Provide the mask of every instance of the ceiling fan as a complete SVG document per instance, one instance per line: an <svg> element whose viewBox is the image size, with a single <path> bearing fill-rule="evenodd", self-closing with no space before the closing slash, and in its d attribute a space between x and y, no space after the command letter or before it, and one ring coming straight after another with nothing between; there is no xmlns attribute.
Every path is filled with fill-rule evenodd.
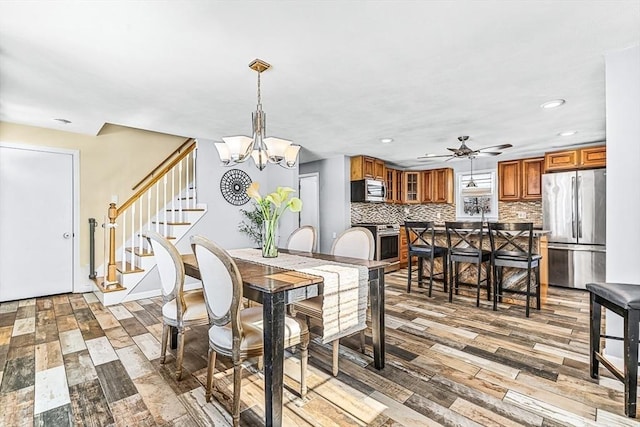
<svg viewBox="0 0 640 427"><path fill-rule="evenodd" d="M513 146L510 144L504 144L480 148L481 149L473 150L466 145L466 142L469 138L469 136L459 136L458 139L461 143L460 148L447 148L453 153L443 155L427 154L424 156L418 157L418 159L427 159L448 157L446 161L456 158L471 158L481 156L496 156L502 153L499 151L486 151L489 150L502 150Z"/></svg>

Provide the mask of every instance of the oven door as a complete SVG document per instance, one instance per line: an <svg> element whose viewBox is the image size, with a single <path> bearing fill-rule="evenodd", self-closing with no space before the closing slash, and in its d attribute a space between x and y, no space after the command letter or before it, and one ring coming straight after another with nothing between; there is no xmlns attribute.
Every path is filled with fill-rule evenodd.
<svg viewBox="0 0 640 427"><path fill-rule="evenodd" d="M399 239L399 234L397 233L389 234L379 233L377 237L376 254L376 260L382 261L393 262L398 261L399 257L398 251Z"/></svg>

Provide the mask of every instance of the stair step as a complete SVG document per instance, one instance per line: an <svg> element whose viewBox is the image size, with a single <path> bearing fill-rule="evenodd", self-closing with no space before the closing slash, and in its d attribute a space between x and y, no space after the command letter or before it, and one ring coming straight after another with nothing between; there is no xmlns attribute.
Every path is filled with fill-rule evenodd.
<svg viewBox="0 0 640 427"><path fill-rule="evenodd" d="M132 265L128 262L125 264L125 268L123 271L121 267L122 262L118 262L117 265L117 271L121 273L122 274L128 274L135 273L144 272L144 270L139 268Z"/></svg>
<svg viewBox="0 0 640 427"><path fill-rule="evenodd" d="M98 288L102 293L106 293L120 291L127 289L117 282L106 285L105 285L104 281L104 277L95 277L97 278L93 279L94 282Z"/></svg>
<svg viewBox="0 0 640 427"><path fill-rule="evenodd" d="M167 225L191 225L191 223L189 222L166 222ZM151 223L156 224L164 225L166 223L162 221L158 222L154 221Z"/></svg>
<svg viewBox="0 0 640 427"><path fill-rule="evenodd" d="M142 250L138 247L133 247L135 248L126 248L127 253L128 252L132 252L136 255L141 257L145 257L152 256L154 255L152 251L143 249Z"/></svg>

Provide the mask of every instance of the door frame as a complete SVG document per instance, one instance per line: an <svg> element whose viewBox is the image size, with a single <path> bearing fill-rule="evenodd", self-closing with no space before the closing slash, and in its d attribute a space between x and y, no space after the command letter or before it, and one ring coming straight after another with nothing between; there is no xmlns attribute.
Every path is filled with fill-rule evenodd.
<svg viewBox="0 0 640 427"><path fill-rule="evenodd" d="M318 197L316 205L316 216L318 220L317 229L317 249L319 249L320 226L321 222L319 205L320 203L320 193L319 189L320 185L320 181L319 172L311 172L313 173L298 174L298 193L300 196L300 180L305 178L316 177L317 187L317 193ZM298 227L301 227L300 215L298 215Z"/></svg>
<svg viewBox="0 0 640 427"><path fill-rule="evenodd" d="M72 277L72 292L76 293L83 292L89 292L93 290L90 281L80 281L79 268L80 264L79 259L80 250L79 249L80 236L79 193L80 174L79 165L80 151L76 149L67 149L63 148L19 143L6 142L0 141L0 147L52 153L57 154L64 154L72 156L72 174L73 208L72 212L73 218L72 222L73 232L73 247L72 262L73 266Z"/></svg>

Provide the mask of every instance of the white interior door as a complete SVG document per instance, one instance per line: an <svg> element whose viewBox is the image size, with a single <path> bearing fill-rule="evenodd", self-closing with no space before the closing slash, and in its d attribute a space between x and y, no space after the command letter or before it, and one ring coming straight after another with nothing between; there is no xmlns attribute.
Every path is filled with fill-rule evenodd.
<svg viewBox="0 0 640 427"><path fill-rule="evenodd" d="M73 291L74 263L74 170L73 154L34 148L21 148L0 146L0 302Z"/></svg>
<svg viewBox="0 0 640 427"><path fill-rule="evenodd" d="M299 196L303 203L303 207L299 215L299 226L306 225L311 225L315 227L319 237L320 233L319 226L319 175L316 173L299 175Z"/></svg>

